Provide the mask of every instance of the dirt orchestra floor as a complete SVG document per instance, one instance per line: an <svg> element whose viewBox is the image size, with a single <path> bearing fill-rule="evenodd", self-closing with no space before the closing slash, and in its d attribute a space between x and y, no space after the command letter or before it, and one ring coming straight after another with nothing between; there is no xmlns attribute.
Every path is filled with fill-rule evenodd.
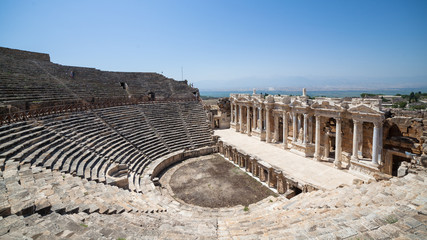
<svg viewBox="0 0 427 240"><path fill-rule="evenodd" d="M259 201L271 195L276 195L275 193L219 155L215 154L204 156L187 160L174 166L165 172L160 180L162 186L167 186L171 195L176 199L183 202L204 207L216 208L240 205L246 206Z"/></svg>

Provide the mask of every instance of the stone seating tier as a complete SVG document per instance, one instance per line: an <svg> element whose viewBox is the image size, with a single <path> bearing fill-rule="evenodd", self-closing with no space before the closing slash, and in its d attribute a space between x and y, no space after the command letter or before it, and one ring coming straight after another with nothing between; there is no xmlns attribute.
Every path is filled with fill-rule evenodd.
<svg viewBox="0 0 427 240"><path fill-rule="evenodd" d="M89 68L65 66L37 59L16 58L9 52L0 55L0 103L12 105L20 109L26 109L26 104L35 105L45 102L90 101L97 99L130 99L128 98L140 99L147 96L152 91L155 95L156 99L175 98L193 98L194 94L197 90L190 87L184 82L177 81L167 78L162 75L155 73L140 73L110 72ZM122 83L127 85L127 89L123 88ZM72 70L74 77L69 76Z"/></svg>
<svg viewBox="0 0 427 240"><path fill-rule="evenodd" d="M77 239L165 239L261 239L265 237L273 239L424 239L426 234L426 188L426 172L411 173L403 178L394 178L390 181L375 182L342 187L332 190L303 193L291 199L270 197L246 207L240 206L218 209L205 208L180 204L172 199L153 195L142 195L123 190L116 187L96 183L61 173L10 161L1 176L4 183L0 188L1 196L7 196L8 210L17 213L0 218L0 239L28 238ZM29 195L29 198L22 198L18 202L18 196Z"/></svg>
<svg viewBox="0 0 427 240"><path fill-rule="evenodd" d="M9 160L19 161L23 164L29 164L76 175L93 181L105 182L107 169L114 164L124 164L128 166L130 172L134 173L130 179L135 191L139 185L139 176L151 161L176 150L208 145L211 143L210 133L202 132L208 129L206 122L198 119L198 135L203 136L200 143L195 143L188 131L184 129L190 124L186 123L188 116L203 117L198 111L203 111L198 102L182 102L179 103L130 105L57 115L46 116L39 119L25 122L16 123L0 127L0 158L4 159L3 164ZM186 119L181 112L181 105L196 109L191 114L185 113ZM162 114L155 113L157 108Z"/></svg>
<svg viewBox="0 0 427 240"><path fill-rule="evenodd" d="M68 174L37 167L33 167L29 164L21 164L16 161L7 161L1 179L4 184L0 186L2 189L2 197L6 196L8 201L9 206L0 210L4 216L9 214L26 215L30 215L34 213L45 214L52 212L64 214L83 212L91 213L98 212L105 214L110 214L126 212L162 212L165 210L143 196L112 186L85 180Z"/></svg>

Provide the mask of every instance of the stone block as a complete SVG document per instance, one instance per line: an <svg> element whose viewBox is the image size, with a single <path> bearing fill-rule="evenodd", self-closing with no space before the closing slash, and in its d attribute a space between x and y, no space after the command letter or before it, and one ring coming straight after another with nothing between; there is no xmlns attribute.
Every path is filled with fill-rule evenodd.
<svg viewBox="0 0 427 240"><path fill-rule="evenodd" d="M37 199L35 202L35 211L38 212L44 212L49 211L49 210L51 207L51 205L47 198L40 198L42 199Z"/></svg>
<svg viewBox="0 0 427 240"><path fill-rule="evenodd" d="M398 169L397 175L398 177L402 177L408 174L408 167L404 165L401 165Z"/></svg>

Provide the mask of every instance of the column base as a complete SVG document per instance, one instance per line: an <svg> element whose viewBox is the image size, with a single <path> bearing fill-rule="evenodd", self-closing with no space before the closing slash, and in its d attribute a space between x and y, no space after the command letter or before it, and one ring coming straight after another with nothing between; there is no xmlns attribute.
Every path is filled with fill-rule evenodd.
<svg viewBox="0 0 427 240"><path fill-rule="evenodd" d="M334 161L334 168L338 169L342 169L342 166L340 165L342 165L340 161Z"/></svg>
<svg viewBox="0 0 427 240"><path fill-rule="evenodd" d="M305 157L312 157L314 156L314 152L315 148L314 144L305 144L297 142L292 142L291 145L291 150L293 150L297 151Z"/></svg>
<svg viewBox="0 0 427 240"><path fill-rule="evenodd" d="M240 132L240 125L241 124L238 123L234 124L234 125L236 132Z"/></svg>
<svg viewBox="0 0 427 240"><path fill-rule="evenodd" d="M284 143L283 145L283 149L287 150L288 148L289 150L288 143Z"/></svg>
<svg viewBox="0 0 427 240"><path fill-rule="evenodd" d="M365 175L372 176L376 173L380 172L380 167L381 166L372 164L371 161L360 160L358 161L351 160L350 163L350 172L352 172L361 173Z"/></svg>

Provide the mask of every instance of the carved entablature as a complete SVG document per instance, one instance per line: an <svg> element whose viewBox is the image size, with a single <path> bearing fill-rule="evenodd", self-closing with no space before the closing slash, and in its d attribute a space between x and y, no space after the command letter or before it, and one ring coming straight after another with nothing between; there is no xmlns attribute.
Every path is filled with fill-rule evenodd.
<svg viewBox="0 0 427 240"><path fill-rule="evenodd" d="M332 101L327 101L330 99L321 99L316 99L312 105L310 106L314 111L316 116L333 117L341 117L346 110L345 105L340 101L335 101L331 99L330 100Z"/></svg>
<svg viewBox="0 0 427 240"><path fill-rule="evenodd" d="M371 99L357 98L353 98L351 101L351 107L362 105L362 104L369 107L370 108L380 111L382 110L382 100L378 99Z"/></svg>
<svg viewBox="0 0 427 240"><path fill-rule="evenodd" d="M375 99L347 98L317 98L313 100L305 96L277 96L269 95L264 98L261 94L255 94L251 96L248 94L230 94L230 101L233 103L248 104L258 107L263 107L274 110L274 112L292 112L334 118L343 117L366 122L381 122L384 118L384 112L381 111L381 100Z"/></svg>
<svg viewBox="0 0 427 240"><path fill-rule="evenodd" d="M351 115L353 119L368 122L378 122L383 120L384 118L384 113L377 108L372 108L374 107L363 104L359 104L361 105L354 106L348 109L348 111Z"/></svg>

